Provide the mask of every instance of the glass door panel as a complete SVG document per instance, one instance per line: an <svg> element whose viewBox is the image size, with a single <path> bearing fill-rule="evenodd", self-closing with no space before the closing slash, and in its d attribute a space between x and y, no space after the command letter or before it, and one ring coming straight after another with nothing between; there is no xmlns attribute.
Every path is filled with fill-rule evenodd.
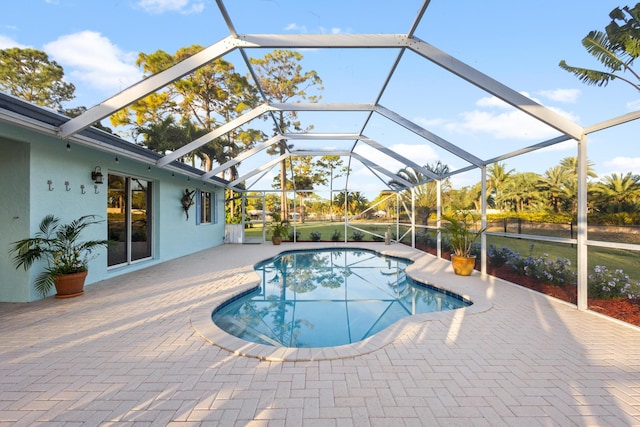
<svg viewBox="0 0 640 427"><path fill-rule="evenodd" d="M109 174L108 179L108 230L111 243L108 249L108 266L113 266L130 263L139 260L152 257L151 234L152 229L151 212L151 182L141 179Z"/></svg>
<svg viewBox="0 0 640 427"><path fill-rule="evenodd" d="M108 174L108 204L107 208L108 226L108 239L111 241L108 247L108 266L116 265L126 263L128 259L128 243L127 210L127 193L127 181L125 177Z"/></svg>
<svg viewBox="0 0 640 427"><path fill-rule="evenodd" d="M147 181L136 179L132 179L131 186L131 261L147 258L151 257L150 220L150 197L151 183Z"/></svg>

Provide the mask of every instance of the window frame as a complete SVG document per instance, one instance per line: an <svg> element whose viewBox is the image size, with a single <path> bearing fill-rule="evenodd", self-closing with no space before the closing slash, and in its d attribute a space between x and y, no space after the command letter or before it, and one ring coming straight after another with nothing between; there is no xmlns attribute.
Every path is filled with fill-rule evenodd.
<svg viewBox="0 0 640 427"><path fill-rule="evenodd" d="M197 189L196 206L196 225L208 225L217 223L217 209L215 208L216 204L216 193L212 191ZM206 202L208 197L208 204Z"/></svg>

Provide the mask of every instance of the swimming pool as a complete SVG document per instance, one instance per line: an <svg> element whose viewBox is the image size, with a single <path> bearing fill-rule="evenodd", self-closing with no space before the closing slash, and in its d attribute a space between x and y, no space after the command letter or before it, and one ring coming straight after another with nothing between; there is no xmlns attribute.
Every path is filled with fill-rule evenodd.
<svg viewBox="0 0 640 427"><path fill-rule="evenodd" d="M412 261L384 256L373 251L361 249L335 249L286 251L269 260L257 264L254 269L261 277L261 284L257 289L246 292L221 305L212 314L212 319L216 325L228 333L244 340L272 346L301 348L337 346L357 342L373 335L404 317L414 314L456 309L472 304L458 295L440 290L432 286L416 283L406 276L405 269Z"/></svg>

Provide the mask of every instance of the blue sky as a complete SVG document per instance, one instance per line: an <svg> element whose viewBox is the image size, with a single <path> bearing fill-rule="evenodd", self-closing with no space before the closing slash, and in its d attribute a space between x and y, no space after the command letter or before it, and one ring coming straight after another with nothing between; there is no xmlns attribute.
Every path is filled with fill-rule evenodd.
<svg viewBox="0 0 640 427"><path fill-rule="evenodd" d="M562 59L575 66L598 67L598 63L585 52L579 41L591 30L603 30L613 7L628 5L617 0L574 0L525 2L464 0L457 2L433 0L414 35L585 127L640 108L640 94L618 80L605 87L586 86L556 65ZM138 80L142 74L134 64L139 52L151 53L159 49L172 53L189 44L211 45L230 34L213 0L24 0L5 4L0 18L0 48L29 47L44 50L65 69L67 79L76 85L76 99L66 106L93 106ZM558 134L478 89L409 51L405 55L379 103L484 159L540 142ZM226 7L238 33L407 33L421 4L419 0L389 2L314 0L225 0ZM397 54L390 50L303 50L305 69L316 70L324 82L323 102L374 102ZM640 152L637 141L639 125L632 123L592 135L589 139L589 156L600 176L615 172L640 172ZM442 160L455 170L467 164L385 119L375 116L363 133L421 164ZM575 155L575 144L569 143L507 161L508 167L542 173L564 157ZM303 124L313 124L317 132L360 132L363 121L363 114L302 114ZM374 194L382 185L365 169L354 167L353 179L367 194ZM401 165L362 146L357 151L395 171ZM454 181L460 186L478 181L478 172L459 175ZM239 72L245 72L240 55L234 53L224 58L235 64ZM326 141L324 147L342 147L341 143ZM255 188L270 188L270 177ZM249 51L249 56L262 56L266 51ZM270 124L263 122L264 131L270 132ZM251 162L245 162L244 169L252 167Z"/></svg>

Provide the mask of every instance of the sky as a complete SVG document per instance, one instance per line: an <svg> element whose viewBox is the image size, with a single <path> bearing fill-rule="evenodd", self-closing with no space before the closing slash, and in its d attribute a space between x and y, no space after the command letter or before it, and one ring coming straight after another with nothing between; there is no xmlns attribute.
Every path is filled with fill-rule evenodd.
<svg viewBox="0 0 640 427"><path fill-rule="evenodd" d="M415 36L580 125L589 126L640 109L640 93L618 79L605 87L588 86L557 66L563 58L571 65L598 69L600 64L583 49L580 41L590 30L604 30L611 9L629 4L614 0L539 0L531 2L459 0L432 0L416 29ZM214 0L26 0L4 3L0 20L0 48L27 47L42 50L65 69L65 78L76 86L76 98L65 107L94 106L138 81L143 76L136 62L139 53L160 50L173 54L180 48L196 44L208 47L231 34ZM414 53L406 51L380 99L380 104L484 160L553 138L558 133ZM238 34L407 34L422 3L418 0L387 2L366 0L224 0L224 5ZM395 50L361 49L302 49L304 70L316 70L323 81L322 102L376 102L399 51ZM363 130L365 113L300 113L303 125L313 125L315 132L361 133L422 165L442 161L455 171L469 164L381 116L374 115ZM600 177L613 173L640 172L639 123L634 122L593 134L588 137L588 156ZM572 141L505 161L509 169L542 173L565 157L576 155L576 144ZM356 187L372 198L385 186L365 168L353 163L349 186ZM395 172L403 165L360 143L355 151ZM473 184L480 179L478 170L454 176L456 186ZM241 164L241 174L270 159L263 153ZM243 75L248 72L238 51L225 56ZM322 148L350 149L354 142L320 141ZM270 174L253 184L253 189L271 189ZM271 123L259 120L250 123L271 133ZM249 57L262 57L268 50L248 50ZM310 146L308 142L293 141L297 148ZM334 189L345 183L337 180Z"/></svg>

